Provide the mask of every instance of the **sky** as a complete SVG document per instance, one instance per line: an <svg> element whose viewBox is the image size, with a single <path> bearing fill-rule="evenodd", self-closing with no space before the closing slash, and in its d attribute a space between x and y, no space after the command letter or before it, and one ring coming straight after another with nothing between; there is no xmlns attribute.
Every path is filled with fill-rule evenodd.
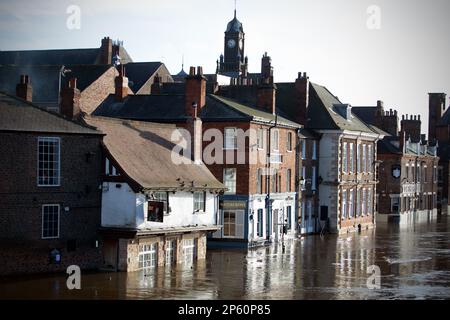
<svg viewBox="0 0 450 320"><path fill-rule="evenodd" d="M402 114L420 114L422 119L422 131L427 134L428 92L444 92L450 95L450 1L446 0L237 0L237 17L243 24L246 39L245 46L250 72L259 72L262 55L266 52L271 56L276 82L293 82L300 71L308 73L311 81L324 85L343 102L356 106L376 105L377 100L383 100L386 109L395 108ZM121 40L134 61L163 61L172 73L179 73L184 54L185 68L202 65L206 73L215 73L216 61L223 50L224 32L227 24L233 17L235 0L130 0L126 1L102 0L0 0L0 50L54 49L65 48L91 48L100 46L101 39L105 36Z"/></svg>

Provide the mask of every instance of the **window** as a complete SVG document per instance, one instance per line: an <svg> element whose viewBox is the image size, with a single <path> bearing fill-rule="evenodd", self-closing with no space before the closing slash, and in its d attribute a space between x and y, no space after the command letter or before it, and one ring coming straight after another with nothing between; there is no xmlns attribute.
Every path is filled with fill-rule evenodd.
<svg viewBox="0 0 450 320"><path fill-rule="evenodd" d="M437 183L436 182L438 181L437 176L438 178L438 173L437 168L435 165L433 168L433 182Z"/></svg>
<svg viewBox="0 0 450 320"><path fill-rule="evenodd" d="M154 199L159 202L163 202L163 213L167 215L168 214L170 210L169 209L168 201L169 199L169 193L167 192L155 192L154 195Z"/></svg>
<svg viewBox="0 0 450 320"><path fill-rule="evenodd" d="M271 178L271 192L276 193L277 191L277 185L278 175L278 171L277 169L273 169L273 174Z"/></svg>
<svg viewBox="0 0 450 320"><path fill-rule="evenodd" d="M292 133L290 132L287 133L286 147L287 151L292 151Z"/></svg>
<svg viewBox="0 0 450 320"><path fill-rule="evenodd" d="M367 146L368 145L364 144L362 146L362 172L365 173L367 172Z"/></svg>
<svg viewBox="0 0 450 320"><path fill-rule="evenodd" d="M344 142L343 145L342 156L343 168L343 172L346 173L348 172L348 155L347 146L347 142Z"/></svg>
<svg viewBox="0 0 450 320"><path fill-rule="evenodd" d="M225 132L224 147L226 149L236 149L237 147L237 129L235 128L225 128L224 131Z"/></svg>
<svg viewBox="0 0 450 320"><path fill-rule="evenodd" d="M306 158L306 140L302 140L302 160L305 160Z"/></svg>
<svg viewBox="0 0 450 320"><path fill-rule="evenodd" d="M424 165L423 169L424 171L423 178L423 182L424 182L426 183L428 178L427 177L427 165Z"/></svg>
<svg viewBox="0 0 450 320"><path fill-rule="evenodd" d="M42 206L42 239L46 239L59 238L60 220L60 204L49 204Z"/></svg>
<svg viewBox="0 0 450 320"><path fill-rule="evenodd" d="M163 222L164 210L164 202L156 201L148 201L147 218L148 222L158 222L162 223Z"/></svg>
<svg viewBox="0 0 450 320"><path fill-rule="evenodd" d="M349 145L350 160L349 158L350 164L350 173L354 173L355 172L354 167L354 145L355 144L351 143Z"/></svg>
<svg viewBox="0 0 450 320"><path fill-rule="evenodd" d="M277 188L276 192L279 193L281 192L281 174L280 172L277 176Z"/></svg>
<svg viewBox="0 0 450 320"><path fill-rule="evenodd" d="M373 212L373 194L372 189L368 189L367 194L368 192L367 198L368 202L367 207L367 215L371 215Z"/></svg>
<svg viewBox="0 0 450 320"><path fill-rule="evenodd" d="M311 188L313 191L316 190L316 168L314 165L312 168L312 186Z"/></svg>
<svg viewBox="0 0 450 320"><path fill-rule="evenodd" d="M312 160L316 160L317 158L317 143L318 142L314 141L313 142L312 148L313 146L312 155Z"/></svg>
<svg viewBox="0 0 450 320"><path fill-rule="evenodd" d="M154 243L150 244L145 244L139 245L139 255L138 260L139 258L138 267L139 269L152 268L156 267L157 263L157 243Z"/></svg>
<svg viewBox="0 0 450 320"><path fill-rule="evenodd" d="M286 174L286 192L291 192L291 169L287 169Z"/></svg>
<svg viewBox="0 0 450 320"><path fill-rule="evenodd" d="M38 186L60 186L60 138L56 137L38 137Z"/></svg>
<svg viewBox="0 0 450 320"><path fill-rule="evenodd" d="M361 161L362 163L361 150L362 146L361 144L357 144L356 146L357 156L357 173L361 173L362 165Z"/></svg>
<svg viewBox="0 0 450 320"><path fill-rule="evenodd" d="M292 215L291 210L292 212L291 206L287 206L286 208L287 224L287 230L291 230L292 226Z"/></svg>
<svg viewBox="0 0 450 320"><path fill-rule="evenodd" d="M362 189L362 214L363 216L367 214L367 204L366 189Z"/></svg>
<svg viewBox="0 0 450 320"><path fill-rule="evenodd" d="M243 238L244 211L240 210L223 210L223 237L239 238Z"/></svg>
<svg viewBox="0 0 450 320"><path fill-rule="evenodd" d="M272 150L277 151L279 150L279 131L277 130L273 130L272 133L272 139L271 143L272 147Z"/></svg>
<svg viewBox="0 0 450 320"><path fill-rule="evenodd" d="M342 219L345 219L347 215L346 216L347 202L347 191L343 189L342 194L341 207L341 211Z"/></svg>
<svg viewBox="0 0 450 320"><path fill-rule="evenodd" d="M368 145L368 169L369 173L372 173L373 171L373 165L374 161L373 156L373 147L372 145Z"/></svg>
<svg viewBox="0 0 450 320"><path fill-rule="evenodd" d="M224 171L224 179L223 177L224 185L229 189L225 192L228 194L235 194L236 192L236 168L225 168Z"/></svg>
<svg viewBox="0 0 450 320"><path fill-rule="evenodd" d="M263 209L258 209L257 214L257 233L258 237L262 237L263 235Z"/></svg>
<svg viewBox="0 0 450 320"><path fill-rule="evenodd" d="M302 168L302 174L301 179L303 179L303 184L301 185L301 189L304 190L306 190L306 168L304 165Z"/></svg>
<svg viewBox="0 0 450 320"><path fill-rule="evenodd" d="M262 194L263 193L263 189L262 186L263 182L262 169L257 169L257 174L256 189L258 194Z"/></svg>
<svg viewBox="0 0 450 320"><path fill-rule="evenodd" d="M168 265L172 265L175 261L175 254L176 250L175 249L175 240L169 240L167 241L166 241L165 260L165 264Z"/></svg>
<svg viewBox="0 0 450 320"><path fill-rule="evenodd" d="M419 162L416 167L416 174L417 182L421 182L421 170Z"/></svg>
<svg viewBox="0 0 450 320"><path fill-rule="evenodd" d="M205 208L206 202L206 192L194 192L194 212L205 212L206 210L206 206Z"/></svg>
<svg viewBox="0 0 450 320"><path fill-rule="evenodd" d="M188 266L193 264L195 256L195 240L193 239L186 239L184 240L183 241L183 261L185 266Z"/></svg>
<svg viewBox="0 0 450 320"><path fill-rule="evenodd" d="M260 149L264 149L264 131L266 130L259 128L257 134L257 148Z"/></svg>
<svg viewBox="0 0 450 320"><path fill-rule="evenodd" d="M391 200L391 212L394 213L398 213L400 208L400 199L397 195L397 197L392 197Z"/></svg>
<svg viewBox="0 0 450 320"><path fill-rule="evenodd" d="M353 218L354 210L353 203L354 205L354 191L352 188L349 192L348 209L348 216L349 218Z"/></svg>

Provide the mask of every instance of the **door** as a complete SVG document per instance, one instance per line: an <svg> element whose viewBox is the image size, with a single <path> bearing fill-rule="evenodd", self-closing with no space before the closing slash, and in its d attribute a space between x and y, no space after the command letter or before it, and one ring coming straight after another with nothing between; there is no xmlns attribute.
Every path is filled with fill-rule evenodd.
<svg viewBox="0 0 450 320"><path fill-rule="evenodd" d="M107 270L112 270L116 271L117 270L118 250L118 244L117 240L104 240L103 245L103 268Z"/></svg>

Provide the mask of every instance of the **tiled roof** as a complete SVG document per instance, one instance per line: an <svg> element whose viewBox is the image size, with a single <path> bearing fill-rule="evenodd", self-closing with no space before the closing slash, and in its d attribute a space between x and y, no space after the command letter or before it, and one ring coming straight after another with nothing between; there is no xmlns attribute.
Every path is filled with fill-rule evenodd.
<svg viewBox="0 0 450 320"><path fill-rule="evenodd" d="M134 63L129 63L125 65L125 73L129 80L129 85L133 92L138 92L147 81L164 65L162 62L132 62Z"/></svg>
<svg viewBox="0 0 450 320"><path fill-rule="evenodd" d="M87 116L84 121L97 128L106 134L103 141L105 146L114 159L131 179L135 181L143 189L163 190L168 189L197 189L201 190L218 189L225 189L224 185L216 179L204 164L194 164L193 162L176 164L172 161L172 153L175 145L171 140L172 133L176 130L176 126L171 124L161 124L137 121L122 120L91 116Z"/></svg>
<svg viewBox="0 0 450 320"><path fill-rule="evenodd" d="M89 127L67 119L60 115L46 110L20 99L0 92L0 131L36 132L55 133L92 134L102 134L99 132Z"/></svg>

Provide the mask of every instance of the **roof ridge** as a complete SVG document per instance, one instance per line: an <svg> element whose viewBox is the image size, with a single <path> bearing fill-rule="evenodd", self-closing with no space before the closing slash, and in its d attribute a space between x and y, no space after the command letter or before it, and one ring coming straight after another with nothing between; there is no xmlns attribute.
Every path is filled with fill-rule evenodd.
<svg viewBox="0 0 450 320"><path fill-rule="evenodd" d="M17 50L0 50L0 54L3 53L23 52L29 52L48 51L65 51L84 50L99 50L100 48L96 47L98 48L75 48L69 49L71 48L59 49L56 48L52 49L35 49Z"/></svg>
<svg viewBox="0 0 450 320"><path fill-rule="evenodd" d="M125 119L119 118L115 118L103 116L89 115L87 114L83 116L83 119L96 121L109 122L120 124L128 123L131 124L135 123L146 127L158 127L177 128L176 124L170 123L164 123L154 122L139 120Z"/></svg>

